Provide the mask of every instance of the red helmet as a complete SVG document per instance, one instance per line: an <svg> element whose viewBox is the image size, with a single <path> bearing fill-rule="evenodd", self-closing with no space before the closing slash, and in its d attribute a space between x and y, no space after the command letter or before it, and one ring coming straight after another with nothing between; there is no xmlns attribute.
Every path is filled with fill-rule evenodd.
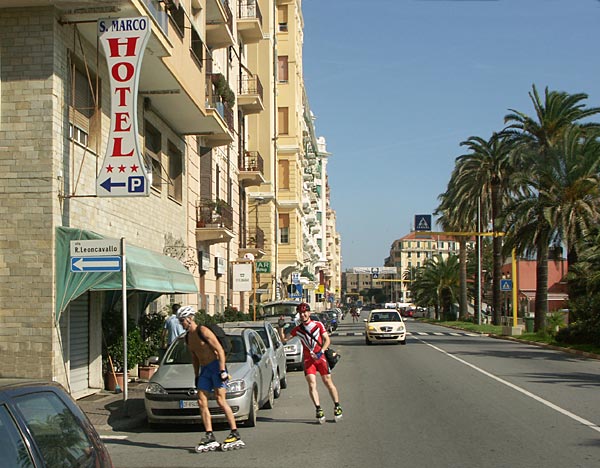
<svg viewBox="0 0 600 468"><path fill-rule="evenodd" d="M296 308L296 310L299 314L300 313L307 311L310 311L310 307L308 303L302 302L304 303L300 303Z"/></svg>

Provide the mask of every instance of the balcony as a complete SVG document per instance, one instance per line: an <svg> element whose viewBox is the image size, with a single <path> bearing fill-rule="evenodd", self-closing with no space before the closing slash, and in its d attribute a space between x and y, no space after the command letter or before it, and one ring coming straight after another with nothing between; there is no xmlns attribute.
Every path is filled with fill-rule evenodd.
<svg viewBox="0 0 600 468"><path fill-rule="evenodd" d="M180 47L174 39L175 33L169 22L169 13L164 4L150 0L127 0L108 2L88 2L35 0L24 3L48 6L52 2L60 15L59 24L64 25L77 24L77 28L82 37L91 44L96 44L98 39L98 19L110 17L129 17L146 16L150 19L152 33L146 46L139 74L139 100L145 99L145 105L150 107L164 118L175 132L181 134L194 134L201 131L204 112L203 96L195 90L182 85L180 76L188 70L172 58L180 53ZM23 4L23 0L17 0L18 4ZM101 58L103 67L106 59Z"/></svg>
<svg viewBox="0 0 600 468"><path fill-rule="evenodd" d="M265 238L264 231L257 226L253 226L255 227L250 229L247 243L245 247L239 249L239 255L243 257L244 255L248 253L252 254L255 258L262 258L265 254L264 246L265 244Z"/></svg>
<svg viewBox="0 0 600 468"><path fill-rule="evenodd" d="M258 0L243 0L238 2L238 11L237 30L245 44L249 44L256 43L263 39L262 22L262 15L258 4Z"/></svg>
<svg viewBox="0 0 600 468"><path fill-rule="evenodd" d="M239 170L239 181L241 185L245 187L252 186L259 186L265 182L264 173L264 160L258 151L244 151L244 154L238 162Z"/></svg>
<svg viewBox="0 0 600 468"><path fill-rule="evenodd" d="M227 0L207 0L206 5L206 41L208 48L215 49L223 48L234 45L233 28L233 15Z"/></svg>
<svg viewBox="0 0 600 468"><path fill-rule="evenodd" d="M196 206L196 239L198 242L217 243L228 242L234 238L233 227L233 211L232 207L222 200L218 200L201 199Z"/></svg>
<svg viewBox="0 0 600 468"><path fill-rule="evenodd" d="M206 146L213 147L227 145L233 141L233 134L234 118L233 111L230 105L219 97L214 95L208 98L206 104L206 115L203 119L203 131L197 134L204 137Z"/></svg>
<svg viewBox="0 0 600 468"><path fill-rule="evenodd" d="M240 88L237 101L239 106L246 115L258 113L264 110L263 95L263 88L259 78L257 75L251 76L247 73L244 73L240 80Z"/></svg>

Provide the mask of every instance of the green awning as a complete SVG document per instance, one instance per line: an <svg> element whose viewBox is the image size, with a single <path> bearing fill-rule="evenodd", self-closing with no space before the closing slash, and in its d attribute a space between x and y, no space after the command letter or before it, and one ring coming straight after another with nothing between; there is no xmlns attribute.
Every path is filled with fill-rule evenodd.
<svg viewBox="0 0 600 468"><path fill-rule="evenodd" d="M154 293L157 297L163 294L181 293L186 294L196 294L198 290L193 275L176 259L142 248L126 244L127 290L136 290ZM70 272L70 240L85 240L104 239L105 237L93 232L74 228L56 227L56 320L58 321L63 310L68 306L69 302L75 299L87 291L122 290L122 276L121 272L96 273Z"/></svg>

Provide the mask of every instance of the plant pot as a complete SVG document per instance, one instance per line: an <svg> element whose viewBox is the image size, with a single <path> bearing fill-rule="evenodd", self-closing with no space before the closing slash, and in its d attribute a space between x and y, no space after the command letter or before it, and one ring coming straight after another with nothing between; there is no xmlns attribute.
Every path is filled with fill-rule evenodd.
<svg viewBox="0 0 600 468"><path fill-rule="evenodd" d="M155 366L139 366L138 371L138 375L140 379L144 380L148 380L153 376L157 369L157 367Z"/></svg>
<svg viewBox="0 0 600 468"><path fill-rule="evenodd" d="M124 385L124 373L120 372L112 373L114 372L107 372L105 376L105 381L106 389L110 391L115 391L118 385L122 390ZM116 380L114 379L116 375Z"/></svg>

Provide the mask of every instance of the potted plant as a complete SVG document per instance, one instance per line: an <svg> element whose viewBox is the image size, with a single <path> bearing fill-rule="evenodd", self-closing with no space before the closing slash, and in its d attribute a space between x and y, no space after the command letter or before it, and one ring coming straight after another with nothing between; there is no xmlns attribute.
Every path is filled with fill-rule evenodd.
<svg viewBox="0 0 600 468"><path fill-rule="evenodd" d="M169 307L165 306L167 310L163 313L159 312L150 313L142 315L139 322L142 338L146 346L143 350L143 360L138 367L138 375L140 379L149 380L157 369L162 339L162 334L164 327L165 316L168 312Z"/></svg>

